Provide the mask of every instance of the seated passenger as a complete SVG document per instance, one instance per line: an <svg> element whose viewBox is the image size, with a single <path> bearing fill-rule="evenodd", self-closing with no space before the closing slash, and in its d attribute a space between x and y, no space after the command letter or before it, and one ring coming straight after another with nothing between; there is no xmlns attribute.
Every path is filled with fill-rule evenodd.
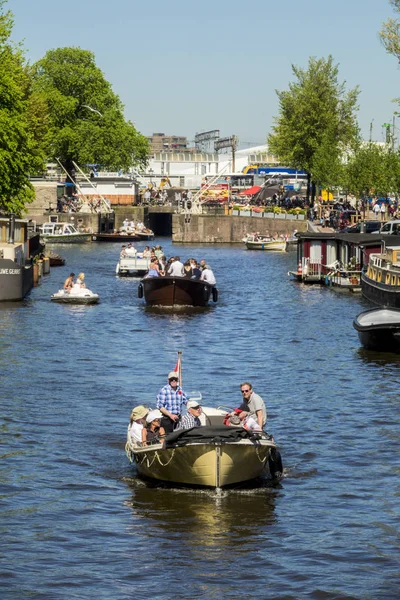
<svg viewBox="0 0 400 600"><path fill-rule="evenodd" d="M120 253L120 258L125 258L127 255L126 249L126 245L122 245Z"/></svg>
<svg viewBox="0 0 400 600"><path fill-rule="evenodd" d="M192 276L192 271L191 266L189 261L186 261L184 264L184 276L187 278L191 278Z"/></svg>
<svg viewBox="0 0 400 600"><path fill-rule="evenodd" d="M158 277L162 275L161 271L160 271L157 258L153 258L150 262L150 268L146 276L146 278L153 277Z"/></svg>
<svg viewBox="0 0 400 600"><path fill-rule="evenodd" d="M139 405L132 410L130 417L130 422L128 428L128 436L129 440L133 443L140 444L142 443L142 430L146 423L145 419L148 413L149 413L149 409L142 405Z"/></svg>
<svg viewBox="0 0 400 600"><path fill-rule="evenodd" d="M191 278L194 279L200 279L202 273L199 263L195 262L197 261L193 259L192 258L190 262L191 264L191 268L192 274Z"/></svg>
<svg viewBox="0 0 400 600"><path fill-rule="evenodd" d="M128 257L135 257L137 253L136 248L130 243L128 243L128 245L126 249L126 253Z"/></svg>
<svg viewBox="0 0 400 600"><path fill-rule="evenodd" d="M69 277L66 278L63 288L65 293L69 293L74 285L74 280L75 274L71 272L69 276Z"/></svg>
<svg viewBox="0 0 400 600"><path fill-rule="evenodd" d="M80 272L78 276L73 288L77 289L86 288L86 284L84 282L85 277L84 273Z"/></svg>
<svg viewBox="0 0 400 600"><path fill-rule="evenodd" d="M216 284L216 280L211 268L208 264L206 264L201 274L200 280L205 281L211 285L215 285Z"/></svg>
<svg viewBox="0 0 400 600"><path fill-rule="evenodd" d="M146 446L153 443L160 443L160 438L165 437L165 431L160 425L162 414L158 409L149 412L146 418L146 427L143 428L142 433L142 445Z"/></svg>
<svg viewBox="0 0 400 600"><path fill-rule="evenodd" d="M173 277L183 277L184 275L184 266L182 262L181 263L180 258L179 256L175 256L173 261L168 269L167 274Z"/></svg>
<svg viewBox="0 0 400 600"><path fill-rule="evenodd" d="M189 428L201 426L200 415L202 411L201 407L196 400L189 400L187 403L187 414L184 415L178 423L176 430L181 429L189 429Z"/></svg>
<svg viewBox="0 0 400 600"><path fill-rule="evenodd" d="M149 246L146 246L145 249L144 249L142 254L143 258L149 258L150 256L150 250Z"/></svg>

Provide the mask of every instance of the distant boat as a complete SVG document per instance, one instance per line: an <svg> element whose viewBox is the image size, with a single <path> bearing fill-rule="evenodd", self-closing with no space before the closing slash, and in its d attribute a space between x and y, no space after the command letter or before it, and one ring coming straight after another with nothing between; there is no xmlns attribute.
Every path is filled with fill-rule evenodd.
<svg viewBox="0 0 400 600"><path fill-rule="evenodd" d="M78 231L73 224L69 223L46 223L39 227L40 237L46 244L53 243L81 243L90 241L92 234L90 233Z"/></svg>
<svg viewBox="0 0 400 600"><path fill-rule="evenodd" d="M284 251L286 246L286 240L277 240L271 237L254 235L256 236L248 236L245 242L247 249L252 250L275 251Z"/></svg>
<svg viewBox="0 0 400 600"><path fill-rule="evenodd" d="M138 289L138 294L139 298L144 297L147 305L154 306L165 306L169 307L178 306L193 306L202 307L206 306L211 298L215 303L218 298L218 291L216 286L200 280L183 277L176 277L166 276L164 277L146 277L141 280Z"/></svg>
<svg viewBox="0 0 400 600"><path fill-rule="evenodd" d="M353 326L357 331L361 343L365 348L379 351L396 352L400 352L400 310L391 308L377 308L360 313L353 322Z"/></svg>

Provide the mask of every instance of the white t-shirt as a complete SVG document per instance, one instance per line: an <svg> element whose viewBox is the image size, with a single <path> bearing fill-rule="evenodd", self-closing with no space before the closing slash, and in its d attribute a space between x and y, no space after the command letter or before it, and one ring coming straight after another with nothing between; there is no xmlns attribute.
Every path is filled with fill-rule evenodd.
<svg viewBox="0 0 400 600"><path fill-rule="evenodd" d="M184 276L184 265L179 261L174 261L170 266L168 270L168 275L176 277Z"/></svg>
<svg viewBox="0 0 400 600"><path fill-rule="evenodd" d="M141 443L142 441L142 435L143 425L139 423L133 421L132 425L128 425L128 431L130 439L133 443Z"/></svg>
<svg viewBox="0 0 400 600"><path fill-rule="evenodd" d="M212 285L214 285L216 284L216 280L214 275L211 269L204 269L201 274L200 280L206 281L208 283Z"/></svg>

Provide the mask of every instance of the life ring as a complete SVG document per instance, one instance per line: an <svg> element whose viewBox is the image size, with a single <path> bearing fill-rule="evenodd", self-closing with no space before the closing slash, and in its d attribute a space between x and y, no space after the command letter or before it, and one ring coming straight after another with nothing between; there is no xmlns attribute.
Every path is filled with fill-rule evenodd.
<svg viewBox="0 0 400 600"><path fill-rule="evenodd" d="M138 296L139 298L143 298L144 292L143 285L141 282L138 287Z"/></svg>
<svg viewBox="0 0 400 600"><path fill-rule="evenodd" d="M209 287L205 285L203 288L203 298L205 302L208 302L210 297L210 291Z"/></svg>
<svg viewBox="0 0 400 600"><path fill-rule="evenodd" d="M97 241L97 238L94 234L92 237L92 241Z"/></svg>
<svg viewBox="0 0 400 600"><path fill-rule="evenodd" d="M217 302L218 300L218 289L215 287L213 287L212 292L212 296L213 302Z"/></svg>
<svg viewBox="0 0 400 600"><path fill-rule="evenodd" d="M283 473L283 465L281 455L279 451L275 448L271 448L269 457L268 458L268 463L271 477L275 479L280 477Z"/></svg>

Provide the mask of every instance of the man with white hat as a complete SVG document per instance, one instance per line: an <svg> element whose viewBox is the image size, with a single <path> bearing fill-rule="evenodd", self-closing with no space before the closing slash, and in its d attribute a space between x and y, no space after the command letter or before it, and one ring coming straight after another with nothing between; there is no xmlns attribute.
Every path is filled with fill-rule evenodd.
<svg viewBox="0 0 400 600"><path fill-rule="evenodd" d="M167 434L173 431L174 427L179 423L183 403L186 404L187 400L187 395L182 389L179 384L179 374L173 371L168 374L168 384L161 388L157 396L157 403L156 405L163 415L161 422L161 425Z"/></svg>
<svg viewBox="0 0 400 600"><path fill-rule="evenodd" d="M177 426L176 429L189 429L189 428L201 426L201 422L199 417L201 413L202 409L197 400L189 400L187 403L187 414L182 417Z"/></svg>

